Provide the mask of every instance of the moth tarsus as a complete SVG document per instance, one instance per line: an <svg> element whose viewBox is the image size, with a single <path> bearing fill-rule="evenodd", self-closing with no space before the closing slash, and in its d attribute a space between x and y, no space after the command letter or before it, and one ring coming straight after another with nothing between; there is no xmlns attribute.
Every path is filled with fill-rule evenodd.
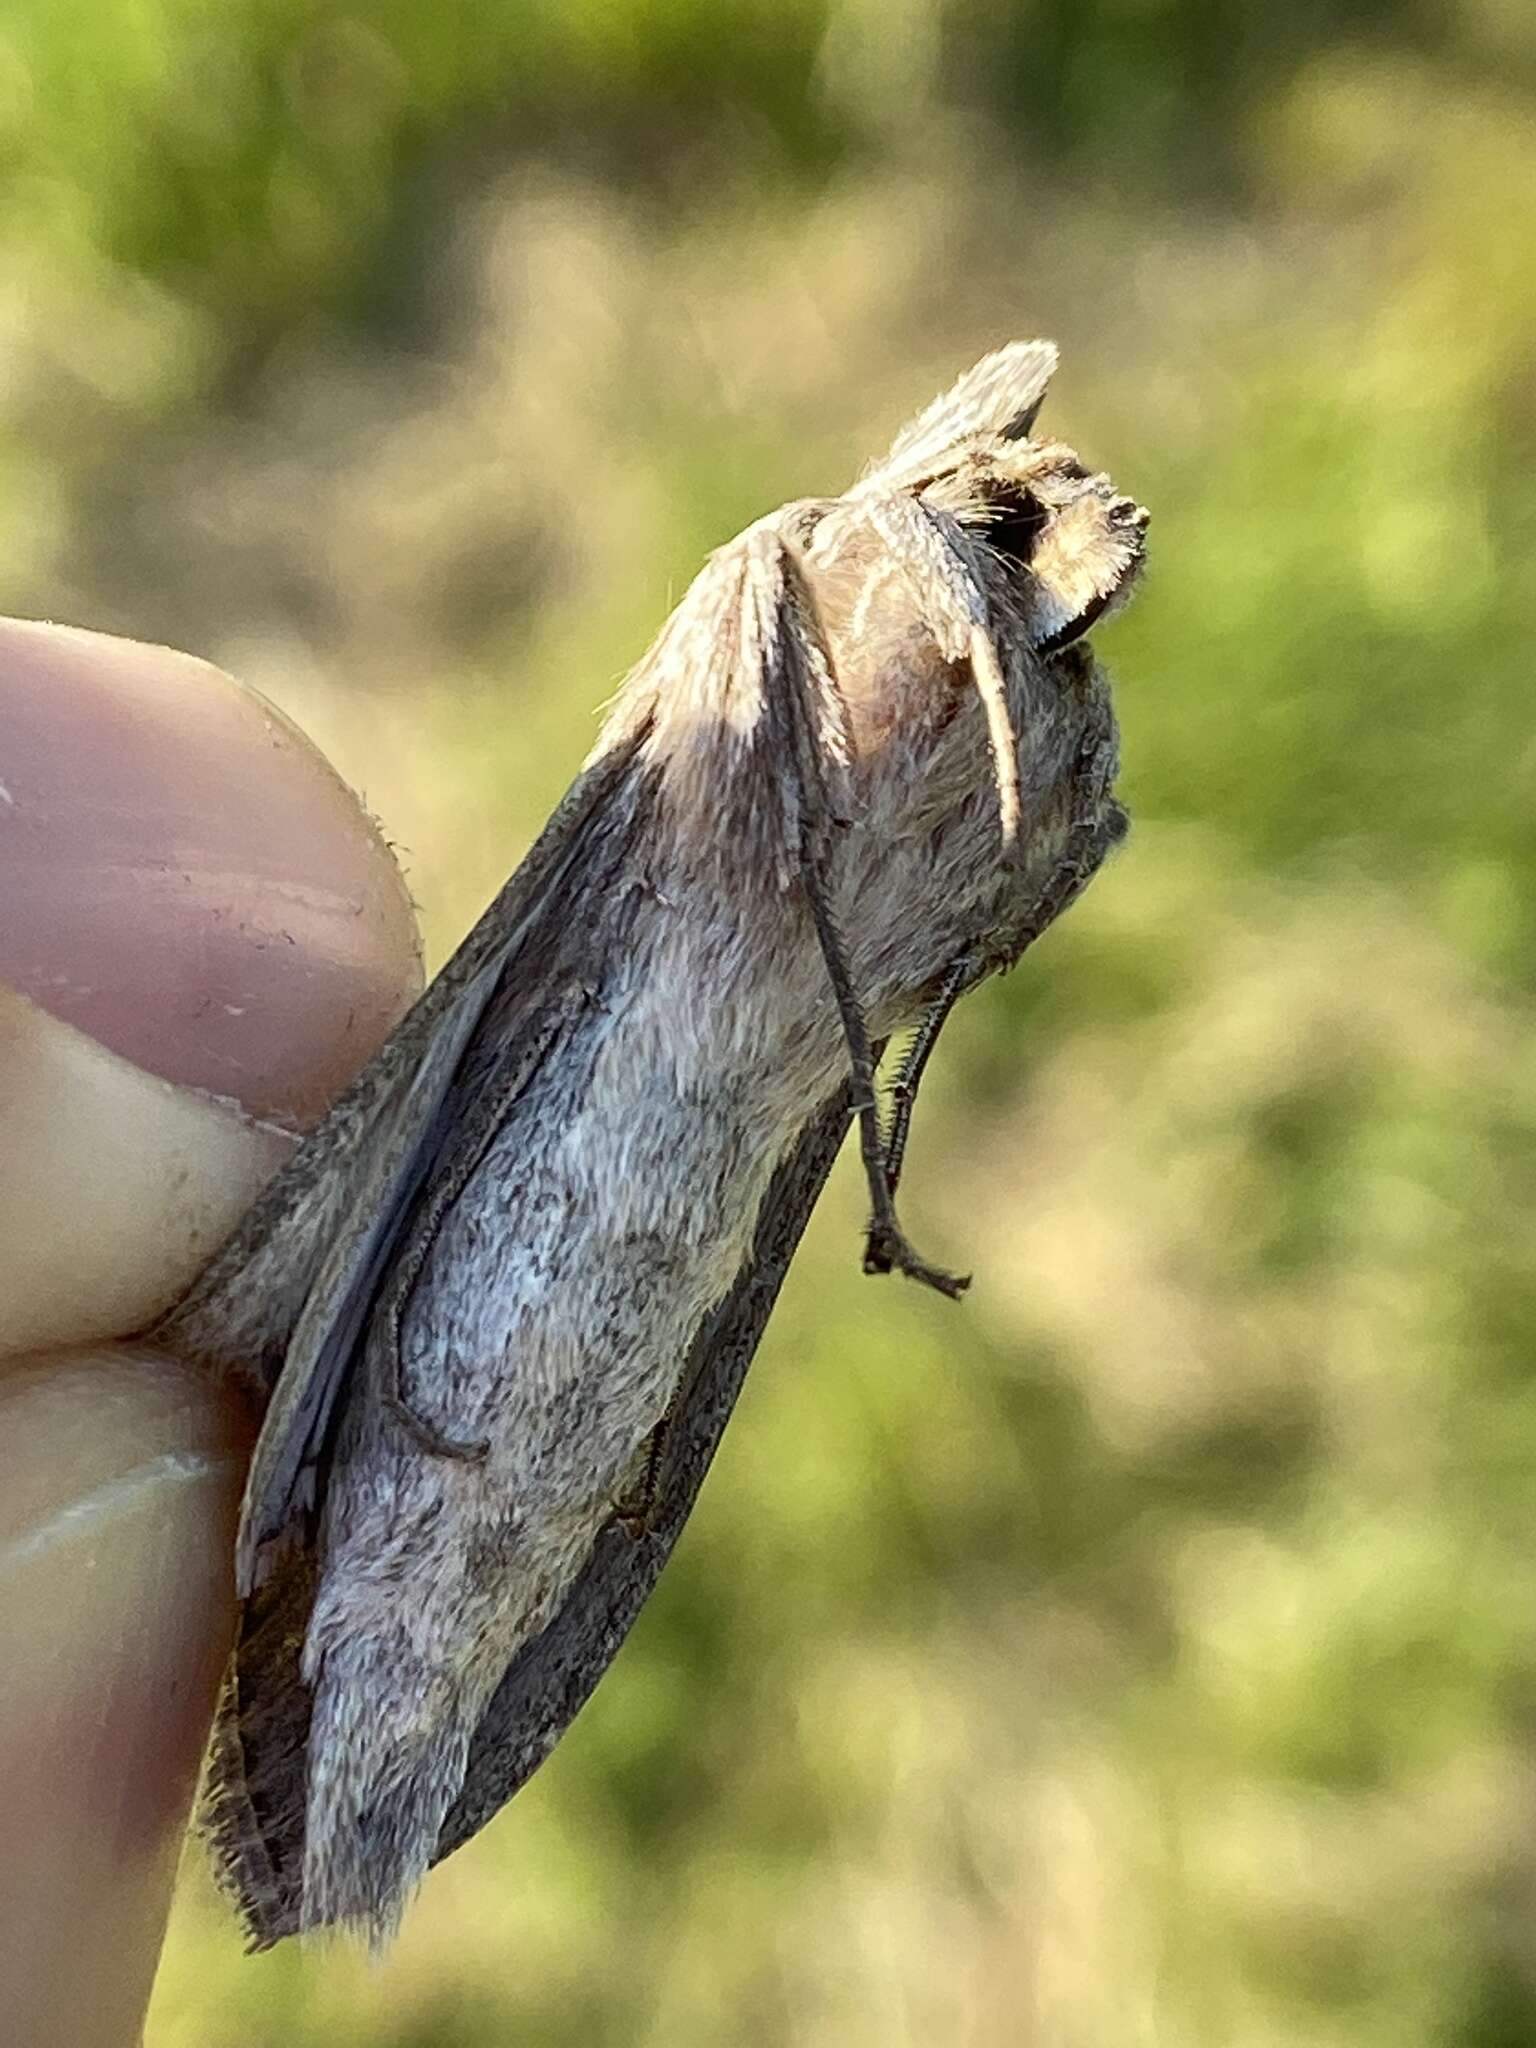
<svg viewBox="0 0 1536 2048"><path fill-rule="evenodd" d="M635 1491L616 1500L613 1505L614 1520L631 1540L637 1541L652 1532L660 1491L660 1474L671 1418L668 1414L657 1424L645 1446L643 1471Z"/></svg>
<svg viewBox="0 0 1536 2048"><path fill-rule="evenodd" d="M980 963L966 955L952 965L925 1010L905 1048L891 1084L892 1118L886 1135L887 1175L892 1191L897 1187L904 1163L910 1125L922 1076L941 1032L962 992L979 976Z"/></svg>
<svg viewBox="0 0 1536 2048"><path fill-rule="evenodd" d="M957 999L979 975L979 962L967 955L952 963L905 1046L889 1089L890 1121L882 1140L885 1185L893 1199L901 1176L917 1092L928 1060ZM887 1275L898 1267L890 1246L873 1221L867 1234L863 1268L868 1275ZM970 1285L970 1275L958 1281L954 1298Z"/></svg>
<svg viewBox="0 0 1536 2048"><path fill-rule="evenodd" d="M998 350L925 411L845 495L789 505L713 555L627 683L579 781L468 940L153 1337L270 1395L238 1533L241 1628L213 1748L209 1813L217 1860L258 1945L336 1923L387 1936L424 1871L485 1823L546 1756L612 1659L681 1530L839 1141L854 1120L872 1206L865 1270L901 1271L952 1296L967 1284L916 1255L895 1209L917 1083L955 1000L1017 957L1081 889L1125 827L1111 791L1118 756L1107 683L1081 637L1129 589L1141 560L1145 515L1061 445L1031 438L1056 351L1031 342ZM881 1120L877 1052L915 1026Z"/></svg>
<svg viewBox="0 0 1536 2048"><path fill-rule="evenodd" d="M867 1275L887 1275L895 1271L928 1287L951 1300L958 1300L971 1286L971 1276L954 1274L930 1265L919 1257L898 1227L877 1215L867 1230L863 1269Z"/></svg>

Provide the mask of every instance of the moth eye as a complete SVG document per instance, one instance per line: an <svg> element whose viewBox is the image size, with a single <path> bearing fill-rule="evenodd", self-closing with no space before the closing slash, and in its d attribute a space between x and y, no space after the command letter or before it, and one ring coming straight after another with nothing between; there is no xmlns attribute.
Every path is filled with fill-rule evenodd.
<svg viewBox="0 0 1536 2048"><path fill-rule="evenodd" d="M1018 567L1026 567L1049 521L1049 511L1031 492L1019 486L994 488L986 497L992 515L983 531L988 545L1005 560Z"/></svg>

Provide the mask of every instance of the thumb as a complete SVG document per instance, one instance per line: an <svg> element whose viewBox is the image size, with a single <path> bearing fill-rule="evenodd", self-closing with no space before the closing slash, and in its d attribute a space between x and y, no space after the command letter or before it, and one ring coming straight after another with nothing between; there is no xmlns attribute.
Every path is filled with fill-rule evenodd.
<svg viewBox="0 0 1536 2048"><path fill-rule="evenodd" d="M324 1104L376 1048L420 981L409 899L377 830L317 754L274 710L215 670L169 651L57 628L0 621L0 1358L0 1410L0 2039L45 2048L126 2048L138 2038L168 1908L177 1852L234 1623L231 1545L254 1420L236 1393L142 1347L110 1345L173 1301Z"/></svg>

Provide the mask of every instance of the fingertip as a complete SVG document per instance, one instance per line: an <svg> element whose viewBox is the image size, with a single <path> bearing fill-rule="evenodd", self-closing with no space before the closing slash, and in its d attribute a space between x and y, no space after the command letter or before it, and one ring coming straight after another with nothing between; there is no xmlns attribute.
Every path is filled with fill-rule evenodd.
<svg viewBox="0 0 1536 2048"><path fill-rule="evenodd" d="M0 1273L0 1353L118 1336L145 1327L181 1293L305 1130L375 1051L421 986L413 906L381 832L314 747L273 707L210 665L172 650L63 627L0 619Z"/></svg>
<svg viewBox="0 0 1536 2048"><path fill-rule="evenodd" d="M378 1046L421 986L421 962L413 908L398 867L376 823L305 736L270 703L208 663L166 648L43 622L0 620L0 980L141 1068L175 1084L239 1102L251 1116L305 1129Z"/></svg>

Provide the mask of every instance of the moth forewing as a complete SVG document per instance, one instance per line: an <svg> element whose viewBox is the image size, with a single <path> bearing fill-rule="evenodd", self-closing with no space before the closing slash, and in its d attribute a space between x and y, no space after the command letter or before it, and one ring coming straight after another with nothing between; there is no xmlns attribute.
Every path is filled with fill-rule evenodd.
<svg viewBox="0 0 1536 2048"><path fill-rule="evenodd" d="M476 982L488 965L505 966L513 941L538 937L525 929L530 909L577 866L587 877L629 829L627 792L634 786L633 759L646 734L643 722L607 734L527 855L450 961L252 1207L183 1297L146 1335L269 1396L280 1374L290 1371L295 1326L338 1239L354 1242L378 1226L376 1191L388 1154L423 1123L436 1119L455 1074L450 1062L433 1055L444 1040L462 1039L477 1010ZM434 1075L431 1088L413 1088L424 1067ZM413 1091L413 1116L404 1119L401 1102Z"/></svg>
<svg viewBox="0 0 1536 2048"><path fill-rule="evenodd" d="M1144 517L1063 451L1028 439L1056 354L1033 342L988 357L920 417L847 497L787 506L714 555L624 689L588 769L479 927L157 1336L275 1391L239 1538L246 1607L212 1759L211 1816L216 1852L258 1942L342 1921L387 1934L421 1872L483 1823L549 1751L614 1655L682 1526L842 1130L857 1116L874 1220L865 1265L955 1287L907 1245L893 1208L913 1089L951 1002L1019 954L1081 887L1124 828L1112 794L1115 734L1104 677L1075 638L1139 567ZM876 1042L915 1023L923 1027L887 1120L876 1103ZM642 1466L650 1498L636 1511L625 1490Z"/></svg>
<svg viewBox="0 0 1536 2048"><path fill-rule="evenodd" d="M425 1047L420 1063L405 1079L396 1108L381 1110L371 1129L376 1141L368 1171L319 1268L296 1322L247 1477L236 1551L236 1584L242 1596L250 1593L265 1568L263 1548L281 1542L296 1521L313 1510L333 1412L402 1232L410 1206L446 1140L442 1107L454 1072L499 978L502 963L495 959L474 975Z"/></svg>

